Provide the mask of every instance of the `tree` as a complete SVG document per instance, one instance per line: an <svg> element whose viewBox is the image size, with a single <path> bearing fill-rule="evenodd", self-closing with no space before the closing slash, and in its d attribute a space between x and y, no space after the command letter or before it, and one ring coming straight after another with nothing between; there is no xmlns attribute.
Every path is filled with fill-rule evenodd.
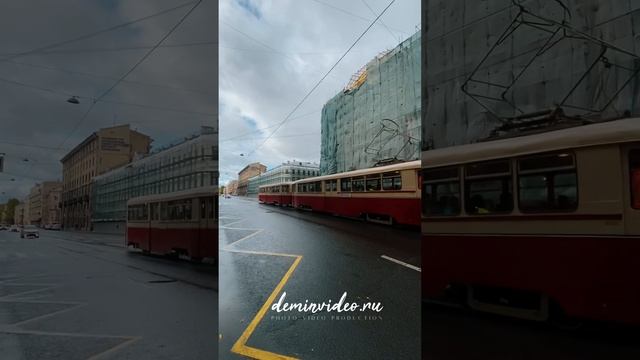
<svg viewBox="0 0 640 360"><path fill-rule="evenodd" d="M12 198L6 204L4 208L4 215L2 219L2 222L10 224L14 224L14 219L15 207L21 203L18 199Z"/></svg>

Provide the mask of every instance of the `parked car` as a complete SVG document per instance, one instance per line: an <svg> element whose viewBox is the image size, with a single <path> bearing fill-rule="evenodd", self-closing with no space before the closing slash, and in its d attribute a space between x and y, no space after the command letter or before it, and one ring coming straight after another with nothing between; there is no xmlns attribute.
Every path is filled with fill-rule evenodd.
<svg viewBox="0 0 640 360"><path fill-rule="evenodd" d="M0 231L8 230L8 226L2 224L1 226L0 224Z"/></svg>
<svg viewBox="0 0 640 360"><path fill-rule="evenodd" d="M20 236L22 238L39 238L39 232L38 228L34 225L26 225L21 229Z"/></svg>
<svg viewBox="0 0 640 360"><path fill-rule="evenodd" d="M57 230L57 231L61 230L61 225L59 224L51 224L49 228L49 230Z"/></svg>
<svg viewBox="0 0 640 360"><path fill-rule="evenodd" d="M9 230L12 232L18 232L19 230L19 229L18 225L12 225Z"/></svg>
<svg viewBox="0 0 640 360"><path fill-rule="evenodd" d="M43 227L43 229L48 230L50 229L50 224L44 224Z"/></svg>

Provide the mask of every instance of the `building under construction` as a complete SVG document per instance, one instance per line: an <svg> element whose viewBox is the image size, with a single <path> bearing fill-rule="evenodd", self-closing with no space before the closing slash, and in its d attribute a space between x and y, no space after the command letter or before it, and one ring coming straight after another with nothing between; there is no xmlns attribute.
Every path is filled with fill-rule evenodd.
<svg viewBox="0 0 640 360"><path fill-rule="evenodd" d="M320 171L323 175L375 166L377 164L418 159L420 155L421 101L421 56L420 31L391 50L379 54L354 75L345 89L326 103L323 108L321 122L321 148Z"/></svg>
<svg viewBox="0 0 640 360"><path fill-rule="evenodd" d="M630 116L640 113L639 94L640 40L640 2L625 0L598 1L594 0L545 0L539 1L517 0L428 0L423 6L423 43L426 71L423 76L424 90L424 116L422 136L424 150L473 142L500 136L509 136Z"/></svg>

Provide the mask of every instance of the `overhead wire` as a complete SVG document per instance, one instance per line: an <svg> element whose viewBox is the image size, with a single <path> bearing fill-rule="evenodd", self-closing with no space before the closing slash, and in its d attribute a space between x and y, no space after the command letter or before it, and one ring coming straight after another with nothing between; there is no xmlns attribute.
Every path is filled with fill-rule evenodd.
<svg viewBox="0 0 640 360"><path fill-rule="evenodd" d="M106 90L99 95L91 104L87 110L69 133L69 134L59 146L62 147L86 119L97 102L107 95L124 80L156 50L190 15L202 2L204 0L198 0L179 20L176 24L174 24L168 32L156 43L154 47L148 50L134 65L113 84Z"/></svg>
<svg viewBox="0 0 640 360"><path fill-rule="evenodd" d="M382 11L369 25L357 38L353 43L325 74L303 97L294 107L283 120L277 126L265 140L257 147L250 151L247 155L248 156L252 154L265 144L289 119L307 99L320 85L347 55L373 26L380 18L391 6L396 0L392 0Z"/></svg>
<svg viewBox="0 0 640 360"><path fill-rule="evenodd" d="M74 96L77 98L90 100L94 102L99 102L117 104L129 106L147 108L173 112L205 116L217 116L217 113L202 112L180 109L166 107L154 105L133 103L118 100L104 99L83 95L77 95L74 93L67 91L29 84L10 79L2 78L0 76L0 82L2 82L14 85L37 90L57 94L68 96Z"/></svg>
<svg viewBox="0 0 640 360"><path fill-rule="evenodd" d="M89 53L119 52L124 51L128 51L148 49L154 47L151 45L138 45L134 46L130 46L106 48L95 48L63 49L47 51L42 51L28 54L14 53L1 53L0 56L9 56L18 55L22 57L27 56L35 55L66 54ZM159 48L172 48L193 47L209 45L217 45L218 41L201 41L203 42L198 42L179 44L168 44L160 46Z"/></svg>
<svg viewBox="0 0 640 360"><path fill-rule="evenodd" d="M61 41L26 51L17 53L13 55L4 58L0 58L0 62L11 60L15 58L40 52L45 50L54 48L94 37L101 34L124 28L137 23L169 13L196 3L196 1L192 1L166 9L156 13L152 14L110 27L85 34L69 39Z"/></svg>

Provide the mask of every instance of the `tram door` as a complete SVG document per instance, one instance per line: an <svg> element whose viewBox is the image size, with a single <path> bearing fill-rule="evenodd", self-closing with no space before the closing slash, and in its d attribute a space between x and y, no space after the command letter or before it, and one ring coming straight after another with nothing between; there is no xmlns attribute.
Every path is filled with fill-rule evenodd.
<svg viewBox="0 0 640 360"><path fill-rule="evenodd" d="M218 233L215 224L217 216L217 197L211 196L199 198L200 207L199 214L199 249L200 257L216 257L217 253L217 238L213 235Z"/></svg>
<svg viewBox="0 0 640 360"><path fill-rule="evenodd" d="M623 155L623 172L625 188L623 194L625 199L624 203L625 235L640 235L640 142L626 147L622 147Z"/></svg>

